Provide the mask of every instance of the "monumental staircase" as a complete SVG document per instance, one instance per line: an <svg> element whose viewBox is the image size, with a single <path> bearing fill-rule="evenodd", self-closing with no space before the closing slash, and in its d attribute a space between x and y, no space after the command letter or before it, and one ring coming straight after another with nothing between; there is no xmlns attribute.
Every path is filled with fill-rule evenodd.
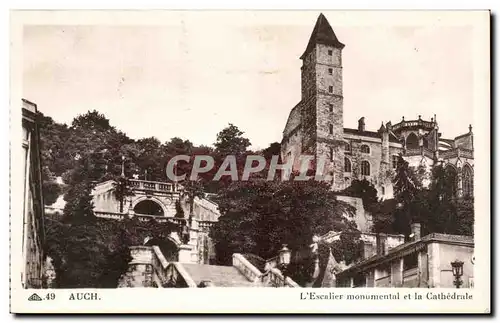
<svg viewBox="0 0 500 323"><path fill-rule="evenodd" d="M285 278L277 268L267 268L263 273L252 264L241 254L233 254L232 266L222 266L192 263L170 262L166 260L158 246L135 246L131 248L132 261L130 263L128 271L122 276L119 282L118 288L135 287L172 288L196 288L219 287L301 287L289 277Z"/></svg>

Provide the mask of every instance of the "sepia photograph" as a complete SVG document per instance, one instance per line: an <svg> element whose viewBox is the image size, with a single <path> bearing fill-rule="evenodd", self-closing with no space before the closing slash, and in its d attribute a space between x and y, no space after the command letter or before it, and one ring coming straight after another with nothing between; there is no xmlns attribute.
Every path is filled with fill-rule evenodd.
<svg viewBox="0 0 500 323"><path fill-rule="evenodd" d="M423 289L426 300L472 300L476 280L489 278L488 248L490 244L489 175L489 73L477 65L489 61L489 11L438 12L260 11L157 11L137 13L140 18L127 20L124 12L97 12L92 21L88 12L28 12L18 25L15 45L18 77L14 77L11 126L19 141L12 141L12 187L17 197L12 196L11 232L11 274L31 299L49 303L63 289L71 300L100 300L100 290L146 291L191 288L218 288L235 287L300 288L294 295L297 300L329 297L349 300L349 291L362 292L355 300L378 300L377 289L395 288L383 299L400 299L407 288ZM476 257L482 259L479 272Z"/></svg>

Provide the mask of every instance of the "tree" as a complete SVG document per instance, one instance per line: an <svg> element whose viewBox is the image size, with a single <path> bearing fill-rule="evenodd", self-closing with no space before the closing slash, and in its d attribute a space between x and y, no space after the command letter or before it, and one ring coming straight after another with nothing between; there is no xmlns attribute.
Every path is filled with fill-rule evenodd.
<svg viewBox="0 0 500 323"><path fill-rule="evenodd" d="M57 199L62 192L62 188L57 182L49 168L45 165L42 169L42 189L44 201L44 205L51 205L56 202Z"/></svg>
<svg viewBox="0 0 500 323"><path fill-rule="evenodd" d="M102 114L95 110L91 111L88 111L86 114L80 115L73 119L72 123L72 127L76 129L83 129L89 131L109 131L113 129L110 124L109 120Z"/></svg>
<svg viewBox="0 0 500 323"><path fill-rule="evenodd" d="M93 210L94 206L93 201L91 194L93 187L91 183L85 181L80 183L70 185L66 194L65 193L64 199L66 202L63 212L65 218L77 219L81 221L91 221L95 219L95 216Z"/></svg>
<svg viewBox="0 0 500 323"><path fill-rule="evenodd" d="M367 212L372 212L373 207L378 203L377 191L375 187L371 183L365 179L359 180L356 179L351 182L351 185L341 192L340 194L354 197L358 197L362 199L364 208Z"/></svg>
<svg viewBox="0 0 500 323"><path fill-rule="evenodd" d="M217 134L217 139L214 145L216 154L223 157L231 155L239 156L246 152L248 147L251 145L249 139L243 137L243 132L237 127L232 124L230 124Z"/></svg>
<svg viewBox="0 0 500 323"><path fill-rule="evenodd" d="M271 160L273 156L280 156L281 154L281 144L277 142L274 142L270 144L269 147L263 150L262 153L266 160L269 161Z"/></svg>
<svg viewBox="0 0 500 323"><path fill-rule="evenodd" d="M408 162L403 157L401 153L398 158L395 176L393 180L394 186L394 193L398 211L395 212L396 216L394 225L397 232L407 235L411 234L410 225L412 222L412 214L415 214L415 199L417 195L422 188L422 184L419 180L417 175L414 170L410 167Z"/></svg>
<svg viewBox="0 0 500 323"><path fill-rule="evenodd" d="M119 202L119 209L120 213L123 213L125 199L129 196L134 196L134 192L130 185L130 182L126 177L120 176L115 179L113 184L114 186L114 193L115 197Z"/></svg>
<svg viewBox="0 0 500 323"><path fill-rule="evenodd" d="M213 226L209 234L215 244L218 264L229 264L233 253L251 253L266 259L277 255L283 243L288 244L289 248L298 252L309 248L313 235L322 235L332 230L352 233L359 232L351 218L354 212L353 208L348 204L338 201L327 183L311 181L277 181L254 180L248 181L233 182L221 191L217 199L221 213L218 223ZM340 249L338 261L342 261L347 250ZM346 239L356 239L355 235L346 235ZM292 276L301 274L295 271ZM301 270L299 265L296 270Z"/></svg>

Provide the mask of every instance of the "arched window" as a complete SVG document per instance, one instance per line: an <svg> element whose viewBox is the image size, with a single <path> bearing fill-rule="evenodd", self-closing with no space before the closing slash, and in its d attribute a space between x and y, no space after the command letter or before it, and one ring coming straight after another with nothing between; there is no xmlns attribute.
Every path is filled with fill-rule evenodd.
<svg viewBox="0 0 500 323"><path fill-rule="evenodd" d="M351 145L349 143L345 143L344 150L347 152L351 152Z"/></svg>
<svg viewBox="0 0 500 323"><path fill-rule="evenodd" d="M350 174L351 170L351 160L350 162L349 158L345 157L344 164L344 172L349 172Z"/></svg>
<svg viewBox="0 0 500 323"><path fill-rule="evenodd" d="M419 142L418 138L416 134L412 132L412 133L409 134L406 139L406 148L409 149L414 149L419 147Z"/></svg>
<svg viewBox="0 0 500 323"><path fill-rule="evenodd" d="M368 161L362 161L361 164L361 175L366 176L370 176L370 165Z"/></svg>
<svg viewBox="0 0 500 323"><path fill-rule="evenodd" d="M370 152L370 147L367 145L362 145L360 149L362 153L364 153L369 154Z"/></svg>
<svg viewBox="0 0 500 323"><path fill-rule="evenodd" d="M462 184L463 188L463 196L468 197L473 197L473 172L472 168L468 165L466 163L463 168Z"/></svg>
<svg viewBox="0 0 500 323"><path fill-rule="evenodd" d="M333 134L333 125L331 124L329 124L329 134Z"/></svg>

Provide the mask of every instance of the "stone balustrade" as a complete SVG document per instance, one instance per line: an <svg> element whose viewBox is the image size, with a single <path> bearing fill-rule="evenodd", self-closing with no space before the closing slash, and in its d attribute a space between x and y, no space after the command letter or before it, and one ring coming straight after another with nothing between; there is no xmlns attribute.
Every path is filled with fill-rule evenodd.
<svg viewBox="0 0 500 323"><path fill-rule="evenodd" d="M234 254L233 255L232 261L233 263L233 267L237 268L240 273L244 275L249 281L256 283L261 281L264 274L261 272L245 258L240 254L236 253Z"/></svg>
<svg viewBox="0 0 500 323"><path fill-rule="evenodd" d="M198 221L199 230L200 229L204 231L208 231L216 222L212 221Z"/></svg>
<svg viewBox="0 0 500 323"><path fill-rule="evenodd" d="M126 214L122 213L112 212L98 211L94 211L95 216L100 218L104 218L118 220L122 220L126 218Z"/></svg>
<svg viewBox="0 0 500 323"><path fill-rule="evenodd" d="M299 285L289 277L284 278L283 273L282 275L281 271L276 268L272 268L268 273L269 281L270 285L274 287L285 287L300 288L301 286Z"/></svg>
<svg viewBox="0 0 500 323"><path fill-rule="evenodd" d="M439 152L439 157L445 159L456 158L461 157L473 159L473 150L468 149L459 147L457 148Z"/></svg>
<svg viewBox="0 0 500 323"><path fill-rule="evenodd" d="M171 183L158 182L141 180L131 179L130 184L134 189L147 191L168 192L175 192L176 190L175 186Z"/></svg>

